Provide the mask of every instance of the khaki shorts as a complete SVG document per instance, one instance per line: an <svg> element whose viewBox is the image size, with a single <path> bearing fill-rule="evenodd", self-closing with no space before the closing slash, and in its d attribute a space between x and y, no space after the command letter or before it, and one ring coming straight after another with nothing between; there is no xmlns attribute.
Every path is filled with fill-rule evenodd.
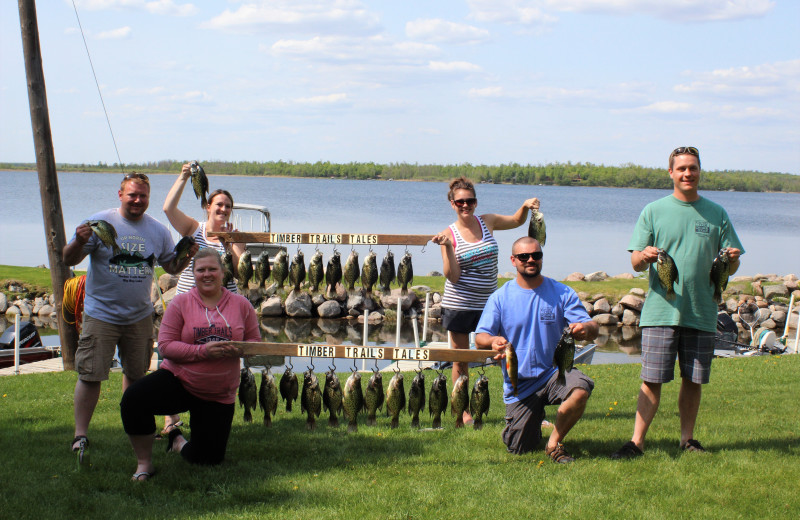
<svg viewBox="0 0 800 520"><path fill-rule="evenodd" d="M92 382L108 380L111 364L117 346L124 373L132 382L144 376L149 366L153 350L153 318L149 316L137 322L127 325L115 325L96 319L84 314L82 329L75 357L75 366L81 380Z"/></svg>

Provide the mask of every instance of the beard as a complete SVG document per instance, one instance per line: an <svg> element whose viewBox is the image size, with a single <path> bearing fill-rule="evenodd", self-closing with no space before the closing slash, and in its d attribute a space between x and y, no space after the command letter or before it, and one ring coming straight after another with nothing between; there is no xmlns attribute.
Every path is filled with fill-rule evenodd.
<svg viewBox="0 0 800 520"><path fill-rule="evenodd" d="M540 264L536 263L531 266L526 265L521 269L518 268L518 272L523 278L531 280L541 275L541 268Z"/></svg>

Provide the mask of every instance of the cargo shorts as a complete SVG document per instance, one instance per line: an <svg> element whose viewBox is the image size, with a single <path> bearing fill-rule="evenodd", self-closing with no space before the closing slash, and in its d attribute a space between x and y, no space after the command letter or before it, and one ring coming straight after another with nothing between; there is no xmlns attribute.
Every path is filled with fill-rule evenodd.
<svg viewBox="0 0 800 520"><path fill-rule="evenodd" d="M89 382L107 381L115 350L118 348L124 374L131 381L139 379L145 375L149 367L153 351L153 318L149 316L137 322L126 325L118 325L105 322L84 314L81 334L78 341L78 346L75 356L75 366L81 380Z"/></svg>

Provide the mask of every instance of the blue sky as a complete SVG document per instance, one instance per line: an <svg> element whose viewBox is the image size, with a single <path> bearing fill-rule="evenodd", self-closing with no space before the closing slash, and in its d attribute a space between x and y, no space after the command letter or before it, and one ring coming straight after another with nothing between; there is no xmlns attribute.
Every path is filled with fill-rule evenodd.
<svg viewBox="0 0 800 520"><path fill-rule="evenodd" d="M123 163L169 159L295 161L523 164L576 161L617 165L627 163L664 167L671 148L688 145L698 146L706 169L747 169L800 174L800 2L788 0L323 0L235 1L133 0L75 0ZM38 0L39 27L56 161L61 162L118 162L70 0ZM16 1L0 1L0 161L34 162L34 154Z"/></svg>

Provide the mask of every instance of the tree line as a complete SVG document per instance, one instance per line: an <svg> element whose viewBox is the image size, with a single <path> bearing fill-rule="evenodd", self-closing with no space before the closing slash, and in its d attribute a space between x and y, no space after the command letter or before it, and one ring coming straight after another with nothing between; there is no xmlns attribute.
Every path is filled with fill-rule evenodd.
<svg viewBox="0 0 800 520"><path fill-rule="evenodd" d="M618 166L577 162L555 163L536 165L512 163L497 165L475 165L468 163L446 165L398 163L381 164L372 162L333 163L328 161L306 162L280 161L223 161L210 160L201 162L207 174L224 175L301 177L349 179L444 181L463 176L477 182L511 184L668 189L673 185L665 169L646 167L629 163ZM700 190L758 192L800 192L800 175L742 170L704 170L700 181ZM173 160L125 164L123 169L116 163L77 164L59 163L56 168L60 171L113 172L178 173L183 163ZM0 163L0 169L36 169L36 165L31 163Z"/></svg>

